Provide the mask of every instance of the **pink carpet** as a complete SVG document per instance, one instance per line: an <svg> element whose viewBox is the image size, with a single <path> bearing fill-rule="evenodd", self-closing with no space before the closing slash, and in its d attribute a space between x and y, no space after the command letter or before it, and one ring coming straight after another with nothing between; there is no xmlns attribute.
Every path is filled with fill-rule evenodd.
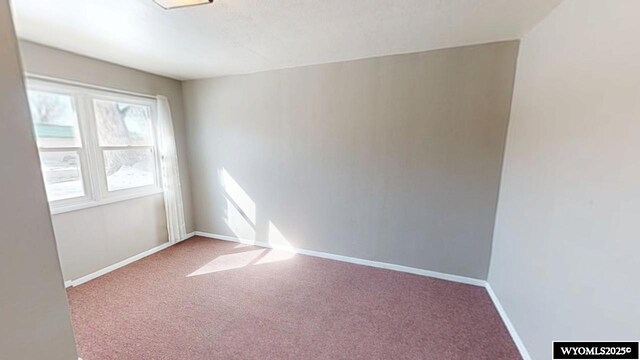
<svg viewBox="0 0 640 360"><path fill-rule="evenodd" d="M68 291L79 354L84 360L123 359L130 360L269 359L520 359L518 352L484 289L477 287L403 273L253 247L196 237Z"/></svg>

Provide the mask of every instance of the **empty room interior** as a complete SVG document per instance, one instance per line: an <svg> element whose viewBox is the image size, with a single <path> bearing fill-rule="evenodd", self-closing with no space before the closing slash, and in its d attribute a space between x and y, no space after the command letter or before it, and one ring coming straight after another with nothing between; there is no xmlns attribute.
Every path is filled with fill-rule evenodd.
<svg viewBox="0 0 640 360"><path fill-rule="evenodd" d="M0 0L0 229L0 360L402 359L639 359L640 321L640 0Z"/></svg>

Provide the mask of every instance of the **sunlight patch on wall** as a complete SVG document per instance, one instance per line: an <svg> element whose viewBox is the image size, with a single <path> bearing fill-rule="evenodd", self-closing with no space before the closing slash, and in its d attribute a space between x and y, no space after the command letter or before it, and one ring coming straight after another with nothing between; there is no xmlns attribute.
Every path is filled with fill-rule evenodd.
<svg viewBox="0 0 640 360"><path fill-rule="evenodd" d="M256 205L254 201L233 177L229 173L224 167L219 170L219 175L226 200L226 223L229 228L237 238L245 240L254 241L258 240L256 223ZM268 234L261 233L259 240L262 241L266 240L267 245L274 249L263 253L260 257L255 259L255 265L264 264L290 259L295 256L295 248L272 221L268 221ZM216 268L220 265L215 261L207 266ZM248 245L238 244L234 248L242 248ZM239 267L250 265L246 263ZM242 264L241 260L238 264Z"/></svg>
<svg viewBox="0 0 640 360"><path fill-rule="evenodd" d="M294 251L295 249L288 239L284 236L280 230L269 220L269 225L268 242L274 249L278 249L290 251Z"/></svg>
<svg viewBox="0 0 640 360"><path fill-rule="evenodd" d="M240 211L245 214L248 220L254 225L256 224L256 207L255 203L244 190L228 172L225 168L222 168L220 172L220 176L223 188L230 199L238 206Z"/></svg>
<svg viewBox="0 0 640 360"><path fill-rule="evenodd" d="M256 232L252 223L250 223L240 211L236 208L235 204L228 199L226 199L226 224L236 237L243 239L252 240L256 240Z"/></svg>

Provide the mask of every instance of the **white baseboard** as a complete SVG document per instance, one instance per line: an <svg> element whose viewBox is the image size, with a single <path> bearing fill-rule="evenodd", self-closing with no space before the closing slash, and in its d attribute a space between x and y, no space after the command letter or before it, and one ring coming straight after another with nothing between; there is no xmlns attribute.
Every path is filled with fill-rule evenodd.
<svg viewBox="0 0 640 360"><path fill-rule="evenodd" d="M524 360L530 360L532 359L527 350L522 340L519 336L513 324L510 320L505 310L502 306L497 296L490 285L487 281L485 287L490 297L493 302L495 307L500 315L508 331L519 351L523 359Z"/></svg>
<svg viewBox="0 0 640 360"><path fill-rule="evenodd" d="M443 273L400 265L393 264L369 260L309 250L279 246L273 244L234 237L198 231L194 235L210 238L234 242L262 247L294 252L299 254L363 265L409 273L461 283L484 287L487 281L468 277Z"/></svg>
<svg viewBox="0 0 640 360"><path fill-rule="evenodd" d="M64 283L66 288L70 287L77 286L84 283L122 267L148 256L165 249L172 245L171 243L166 243L126 259L119 262L82 277L74 280L69 280ZM195 236L195 232L187 234L182 241Z"/></svg>
<svg viewBox="0 0 640 360"><path fill-rule="evenodd" d="M109 266L87 275L74 280L65 281L65 287L70 287L77 286L113 271L148 256L165 249L172 245L172 244L168 242L153 248Z"/></svg>

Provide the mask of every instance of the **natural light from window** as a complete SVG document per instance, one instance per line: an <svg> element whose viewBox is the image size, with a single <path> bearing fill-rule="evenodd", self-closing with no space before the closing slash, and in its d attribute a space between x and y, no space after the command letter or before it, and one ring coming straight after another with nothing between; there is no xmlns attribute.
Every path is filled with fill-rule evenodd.
<svg viewBox="0 0 640 360"><path fill-rule="evenodd" d="M156 148L155 121L155 100L146 98L42 81L30 80L28 84L28 96L47 194L52 210L94 205L120 198L144 195L160 191L158 171L159 161Z"/></svg>

